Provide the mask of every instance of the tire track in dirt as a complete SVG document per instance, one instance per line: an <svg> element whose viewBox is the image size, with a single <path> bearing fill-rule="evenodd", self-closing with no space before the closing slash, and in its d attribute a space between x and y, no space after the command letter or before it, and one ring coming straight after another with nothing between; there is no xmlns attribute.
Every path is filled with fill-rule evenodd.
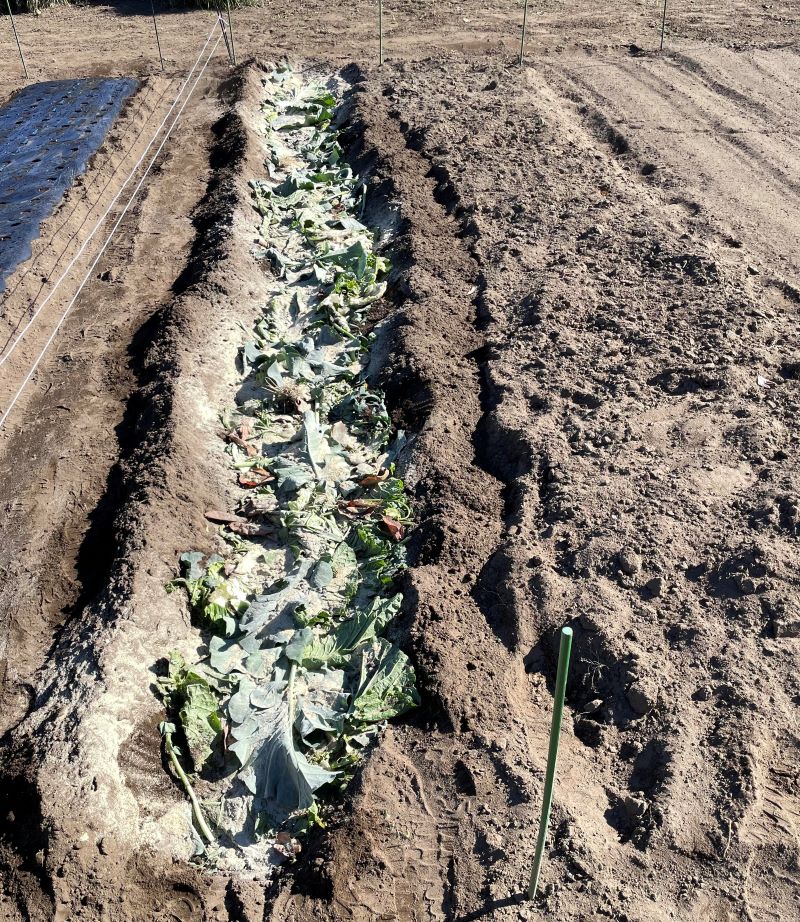
<svg viewBox="0 0 800 922"><path fill-rule="evenodd" d="M754 922L783 918L784 906L796 899L797 877L792 855L797 854L800 843L800 790L797 767L800 762L800 740L792 733L787 740L775 740L764 745L765 759L756 769L756 798L742 821L739 832L741 840L752 845L752 850L745 858L746 865L744 895L748 919ZM780 843L794 842L794 849L782 848Z"/></svg>
<svg viewBox="0 0 800 922"><path fill-rule="evenodd" d="M775 263L784 262L787 272L796 275L800 266L800 254L792 228L800 203L800 188L795 178L800 167L791 103L800 85L800 59L796 54L780 53L785 66L779 81L774 77L756 79L757 68L748 57L708 48L690 55L678 52L659 57L608 60L606 68L583 68L578 60L565 59L547 70L554 80L601 129L616 132L621 139L618 152L627 158L629 145L635 146L642 166L646 165L651 183L679 191L681 199L704 200L706 209L713 212L721 241L732 240ZM771 235L762 234L763 227L773 227L782 243L776 250Z"/></svg>
<svg viewBox="0 0 800 922"><path fill-rule="evenodd" d="M671 127L659 126L675 135L697 133L706 134L724 149L734 148L726 154L734 158L734 175L749 175L751 181L763 190L770 188L773 183L797 196L800 191L800 184L793 179L798 161L792 163L794 148L790 126L780 123L775 113L744 94L733 90L718 80L709 78L699 63L685 56L673 55L672 59L682 64L686 74L677 85L670 80L670 105L678 115L666 121ZM620 70L627 85L643 84L654 99L664 94L663 76L622 63ZM764 158L764 138L770 142L770 158ZM701 124L711 127L697 128ZM702 88L698 89L698 78Z"/></svg>
<svg viewBox="0 0 800 922"><path fill-rule="evenodd" d="M738 73L721 73L715 68L715 76L693 56L679 52L670 52L667 56L679 69L699 78L709 91L730 101L740 109L747 109L754 120L758 118L762 125L768 129L774 126L778 117L787 113L776 111L775 105L781 102L774 94L765 94L765 101L758 100L731 85L738 77ZM749 127L749 119L745 120Z"/></svg>

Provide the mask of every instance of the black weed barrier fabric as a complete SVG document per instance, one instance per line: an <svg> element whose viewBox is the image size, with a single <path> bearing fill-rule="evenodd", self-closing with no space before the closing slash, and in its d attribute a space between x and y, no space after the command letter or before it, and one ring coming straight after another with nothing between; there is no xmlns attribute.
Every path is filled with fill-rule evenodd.
<svg viewBox="0 0 800 922"><path fill-rule="evenodd" d="M130 79L81 79L39 83L23 89L0 111L0 292L14 267L31 256L31 243L39 234L41 224L52 212L75 177L84 171L89 159L98 148L125 101L137 88L137 81Z"/></svg>

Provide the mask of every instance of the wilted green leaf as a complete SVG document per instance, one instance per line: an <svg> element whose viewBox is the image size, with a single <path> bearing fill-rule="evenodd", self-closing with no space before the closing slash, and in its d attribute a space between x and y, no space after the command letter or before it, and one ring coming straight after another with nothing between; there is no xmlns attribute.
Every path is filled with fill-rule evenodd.
<svg viewBox="0 0 800 922"><path fill-rule="evenodd" d="M419 704L419 698L415 685L415 673L405 654L396 647L383 640L379 640L362 654L359 685L354 696L351 717L352 725L360 727L397 716Z"/></svg>
<svg viewBox="0 0 800 922"><path fill-rule="evenodd" d="M206 676L197 668L188 666L177 653L170 657L169 676L161 682L162 692L165 696L169 710L177 714L188 745L189 751L196 770L200 770L221 741L221 721L219 715L220 696L211 686Z"/></svg>

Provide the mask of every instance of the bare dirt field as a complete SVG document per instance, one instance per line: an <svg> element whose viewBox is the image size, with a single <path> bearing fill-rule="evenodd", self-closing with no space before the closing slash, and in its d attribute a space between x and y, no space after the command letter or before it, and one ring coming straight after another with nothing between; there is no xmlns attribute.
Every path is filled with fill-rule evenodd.
<svg viewBox="0 0 800 922"><path fill-rule="evenodd" d="M221 44L163 154L0 437L0 680L0 917L12 920L515 920L793 920L800 900L800 461L800 243L798 5L730 2L670 8L662 53L658 2L544 3L531 10L525 67L515 65L522 14L516 3L385 3L386 63L378 68L373 3L328 7L314 1L233 12L239 69L230 69ZM215 434L217 413L234 392L240 327L256 318L267 281L253 265L250 179L264 171L254 129L260 105L259 64L283 58L344 79L341 140L351 163L367 179L375 222L392 215L390 290L373 317L383 360L379 375L396 425L417 434L405 474L416 510L401 617L391 631L416 667L423 705L386 727L327 822L270 881L211 872L185 860L179 825L186 800L162 753L156 664L170 651L198 644L184 604L163 590L184 550L215 541L203 513L235 499ZM215 20L211 12L167 12L159 18L166 73L159 68L148 5L63 7L16 19L33 81L83 76L137 76L141 86L12 279L0 305L0 343L6 343L73 255L162 119ZM542 791L559 629L569 623L575 634L550 848L537 903L524 900ZM0 379L0 409L6 405L98 250L92 243ZM4 98L25 84L5 18L0 43Z"/></svg>

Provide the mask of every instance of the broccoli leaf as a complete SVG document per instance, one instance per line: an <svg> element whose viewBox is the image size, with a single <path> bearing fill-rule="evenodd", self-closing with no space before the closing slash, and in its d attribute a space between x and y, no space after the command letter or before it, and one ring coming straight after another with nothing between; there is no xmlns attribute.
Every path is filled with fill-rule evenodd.
<svg viewBox="0 0 800 922"><path fill-rule="evenodd" d="M279 823L294 811L307 809L314 803L313 792L335 778L337 774L309 762L304 755L295 748L292 727L295 715L292 701L293 683L273 682L261 687L257 697L251 693L250 700L255 709L250 712L256 730L247 736L249 752L243 760L240 774L248 789L256 796L260 809ZM237 740L239 735L235 727L231 734Z"/></svg>
<svg viewBox="0 0 800 922"><path fill-rule="evenodd" d="M171 654L168 677L159 684L167 700L168 709L177 712L195 769L200 770L216 748L220 747L222 726L219 714L220 696L210 683L207 676L198 668L188 666L179 654Z"/></svg>
<svg viewBox="0 0 800 922"><path fill-rule="evenodd" d="M369 724L396 717L419 704L419 696L416 690L414 670L405 654L398 648L379 638L361 657L360 682L354 696L350 718L353 727L363 729Z"/></svg>

